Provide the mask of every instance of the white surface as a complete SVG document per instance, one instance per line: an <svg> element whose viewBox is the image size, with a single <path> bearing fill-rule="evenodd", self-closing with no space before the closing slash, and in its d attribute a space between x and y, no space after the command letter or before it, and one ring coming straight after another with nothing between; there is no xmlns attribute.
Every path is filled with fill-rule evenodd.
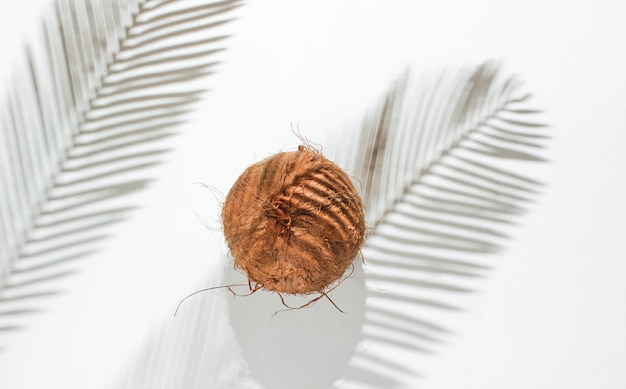
<svg viewBox="0 0 626 389"><path fill-rule="evenodd" d="M158 171L159 182L133 199L143 207L111 230L113 235L99 254L80 261L80 272L62 284L65 294L45 301L46 312L29 318L26 329L3 340L7 352L0 354L0 388L105 388L129 362L146 337L170 316L180 296L199 287L204 273L215 271L222 249L220 231L208 232L192 211L216 217L219 209L211 196L190 184L199 180L226 192L239 173L249 164L279 150L298 146L289 124L299 122L302 133L314 141L325 142L333 132L358 125L364 113L405 66L437 68L449 64L474 63L487 59L504 59L505 70L520 74L536 97L534 105L545 110L554 135L548 155L553 163L527 173L548 185L503 252L492 259L496 269L485 282L483 292L469 298L466 311L445 324L456 331L434 355L419 361L423 388L589 388L618 389L626 387L626 219L624 167L626 163L626 44L625 3L616 1L534 1L515 4L492 1L462 1L314 2L288 0L269 2L249 2L240 10L224 65L207 81L212 90L182 135L173 142L178 149ZM35 1L2 4L0 26L3 82L14 61L17 37L30 29Z"/></svg>

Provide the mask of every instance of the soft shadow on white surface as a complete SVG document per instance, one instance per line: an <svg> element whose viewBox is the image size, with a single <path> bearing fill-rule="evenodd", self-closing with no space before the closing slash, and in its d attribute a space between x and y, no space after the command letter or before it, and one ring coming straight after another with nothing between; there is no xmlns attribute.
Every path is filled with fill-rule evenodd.
<svg viewBox="0 0 626 389"><path fill-rule="evenodd" d="M360 263L355 263L357 268L353 277L347 279L328 296L345 312L339 312L327 299L321 299L310 307L281 312L285 308L277 294L261 290L249 296L233 298L230 303L229 317L244 357L252 374L264 387L277 389L286 388L328 388L343 375L359 341L364 316L365 296L365 282ZM285 302L296 307L306 303L317 295L298 297L285 296ZM233 271L226 277L227 283L247 281L242 275Z"/></svg>

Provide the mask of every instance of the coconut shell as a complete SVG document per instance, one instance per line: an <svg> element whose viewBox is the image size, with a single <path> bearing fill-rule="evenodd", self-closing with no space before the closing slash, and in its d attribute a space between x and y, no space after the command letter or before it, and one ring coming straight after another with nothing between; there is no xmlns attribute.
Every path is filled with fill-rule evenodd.
<svg viewBox="0 0 626 389"><path fill-rule="evenodd" d="M301 145L297 151L278 153L251 166L238 178L225 199L222 214L222 219L225 238L237 268L244 270L251 281L270 291L291 294L305 294L322 291L330 284L341 278L361 248L365 233L365 225L362 201L350 179L344 171L317 151Z"/></svg>

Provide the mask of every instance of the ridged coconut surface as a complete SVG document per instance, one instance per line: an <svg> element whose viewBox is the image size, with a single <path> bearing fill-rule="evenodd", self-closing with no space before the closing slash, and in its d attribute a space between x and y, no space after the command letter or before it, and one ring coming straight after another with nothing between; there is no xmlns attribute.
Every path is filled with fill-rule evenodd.
<svg viewBox="0 0 626 389"><path fill-rule="evenodd" d="M298 151L278 153L249 167L237 180L226 197L222 213L224 234L236 266L246 272L250 280L268 290L290 294L305 294L323 291L327 286L340 278L360 250L365 236L365 226L362 202L353 184L344 171L317 151L300 145Z"/></svg>

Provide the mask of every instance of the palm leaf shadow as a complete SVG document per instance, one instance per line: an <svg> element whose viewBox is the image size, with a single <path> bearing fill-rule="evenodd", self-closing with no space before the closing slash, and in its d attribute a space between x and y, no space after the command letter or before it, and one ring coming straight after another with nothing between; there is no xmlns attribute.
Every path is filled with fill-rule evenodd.
<svg viewBox="0 0 626 389"><path fill-rule="evenodd" d="M227 15L241 4L238 0L211 2L188 0L111 0L85 1L58 0L42 20L41 38L26 50L25 66L18 73L1 109L0 150L0 185L2 189L0 201L0 254L0 332L8 332L21 328L24 316L42 309L42 298L60 293L59 281L75 272L75 262L98 250L96 244L107 236L106 227L123 219L134 207L120 199L149 185L148 169L160 163L170 148L164 141L176 133L175 126L183 122L186 114L207 90L196 82L211 73L227 36L219 28L231 20Z"/></svg>
<svg viewBox="0 0 626 389"><path fill-rule="evenodd" d="M363 249L366 263L367 295L360 344L347 364L343 378L334 383L337 387L382 388L403 387L419 375L412 355L431 355L452 331L431 316L432 312L458 313L463 305L454 298L474 291L492 266L484 256L500 249L509 229L537 195L541 183L515 172L519 161L542 161L543 126L533 121L538 112L527 108L529 96L520 92L521 84L513 78L501 79L497 65L487 63L476 68L443 72L435 77L427 75L412 87L407 74L398 80L376 110L369 116L355 141L353 134L337 143L336 161L353 173L361 187L367 210L368 224L373 227ZM177 318L146 339L134 362L123 374L115 387L123 388L151 387L164 381L178 387L197 388L204 387L255 388L259 385L243 361L247 353L239 348L233 308L226 310L224 295L209 293L198 295L181 310ZM268 311L255 306L267 303L258 298L245 304L247 321L262 327L260 315ZM197 286L220 285L219 276ZM270 359L263 348L248 351ZM269 341L269 332L259 342ZM352 310L358 303L346 305ZM318 361L322 368L328 361ZM293 366L280 365L284 370Z"/></svg>
<svg viewBox="0 0 626 389"><path fill-rule="evenodd" d="M497 64L486 63L473 69L443 72L433 82L423 81L412 89L408 74L399 79L384 99L381 105L366 122L354 149L340 148L337 153L342 165L352 172L361 184L369 225L374 227L367 239L363 250L366 263L367 294L362 339L346 371L341 387L403 387L419 378L418 356L431 354L450 332L436 318L462 310L462 297L477 288L491 267L485 255L500 250L509 230L537 195L542 184L515 171L523 167L519 162L546 161L541 155L546 137L543 127L534 117L541 112L526 108L530 96L521 92L521 83L514 78L502 79Z"/></svg>

